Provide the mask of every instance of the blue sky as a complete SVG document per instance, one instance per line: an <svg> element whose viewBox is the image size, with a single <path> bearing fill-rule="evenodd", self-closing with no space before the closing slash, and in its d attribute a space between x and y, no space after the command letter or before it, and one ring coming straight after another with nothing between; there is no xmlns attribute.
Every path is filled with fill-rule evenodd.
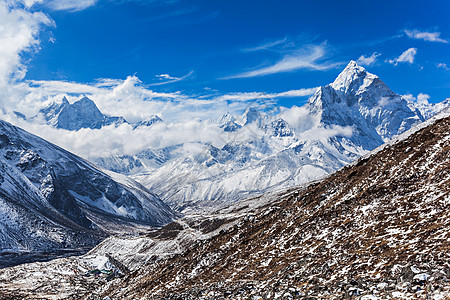
<svg viewBox="0 0 450 300"><path fill-rule="evenodd" d="M34 12L43 12L52 22L41 27L39 33L39 50L21 53L28 69L24 80L56 80L89 83L101 78L122 79L135 74L143 83L154 91L172 93L179 91L192 95L215 93L257 92L276 93L319 86L332 82L350 60L359 60L369 71L378 75L397 93L417 95L421 93L428 94L431 102L438 102L450 96L450 4L449 0L435 1L260 1L202 1L174 0L170 1L146 0L62 0L58 1L38 1L28 9ZM287 106L304 102L308 97L280 99L280 104Z"/></svg>
<svg viewBox="0 0 450 300"><path fill-rule="evenodd" d="M218 147L224 142L221 129L212 122L228 111L238 118L250 105L271 113L292 111L296 120L303 120L297 107L303 105L319 86L331 83L350 61L354 60L379 76L393 91L422 103L441 101L450 96L450 5L450 1L313 1L261 0L257 1L147 0L0 0L0 117L86 158L136 153L144 149L199 142L212 144ZM139 122L156 114L165 121L162 125L135 132L130 125L104 127L100 130L82 130L70 132L54 128L38 117L39 109L65 97L72 103L83 96L91 97L103 114L123 117L129 122ZM13 112L22 112L29 119L23 120Z"/></svg>

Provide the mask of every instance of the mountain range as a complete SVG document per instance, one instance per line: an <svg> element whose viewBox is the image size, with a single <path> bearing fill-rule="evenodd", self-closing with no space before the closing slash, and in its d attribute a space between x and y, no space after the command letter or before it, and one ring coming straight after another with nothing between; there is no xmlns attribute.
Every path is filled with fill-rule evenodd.
<svg viewBox="0 0 450 300"><path fill-rule="evenodd" d="M352 60L333 83L319 88L304 106L284 109L274 115L250 106L237 118L228 112L216 121L207 121L218 128L225 143L221 148L208 143L195 142L156 149L147 149L136 154L98 158L95 162L103 168L118 172L123 175L101 169L73 154L5 122L1 122L1 137L0 160L2 171L0 191L2 204L0 241L3 251L9 253L90 247L111 234L136 229L164 225L179 215L171 209L187 214L216 210L246 198L291 186L307 183L330 174L421 122L448 104L448 100L432 106L409 102L388 88L378 76L370 73ZM61 103L54 103L41 111L50 125L67 130L86 128L96 129L113 124L128 124L137 130L163 121L155 115L135 124L129 124L122 118L103 115L92 100L85 97L71 104L64 97ZM193 153L185 149L193 146L202 150Z"/></svg>
<svg viewBox="0 0 450 300"><path fill-rule="evenodd" d="M0 270L0 299L20 299L32 296L56 299L319 299L446 299L450 292L449 238L450 130L450 110L447 110L411 129L321 180L244 200L207 214L192 214L179 219L157 230L135 237L110 237L87 254L80 257L64 258L45 263L34 263ZM87 276L88 270L111 270L123 275L110 278L105 275Z"/></svg>
<svg viewBox="0 0 450 300"><path fill-rule="evenodd" d="M68 249L90 248L111 234L115 233L145 230L154 226L160 226L171 221L176 215L159 197L136 182L122 175L104 171L83 159L63 149L6 122L0 120L0 248L2 254L17 253L45 252Z"/></svg>
<svg viewBox="0 0 450 300"><path fill-rule="evenodd" d="M436 104L414 102L395 93L377 76L368 72L352 60L333 82L318 89L304 106L284 109L275 114L249 106L241 116L235 116L228 112L217 120L206 120L207 125L216 126L222 130L219 138L225 142L219 147L209 143L195 141L185 144L177 144L162 148L147 148L133 155L119 155L92 158L93 162L103 168L129 176L157 194L173 208L181 212L196 211L219 207L263 192L304 183L327 175L428 118L449 105L449 100ZM40 111L50 125L68 130L87 128L96 129L113 124L117 126L128 122L122 117L109 117L101 113L92 100L85 97L70 105L65 98L61 103L55 103ZM154 115L130 126L135 129L151 126L162 121L158 116ZM194 152L184 150L192 148L202 149Z"/></svg>
<svg viewBox="0 0 450 300"><path fill-rule="evenodd" d="M93 101L87 97L83 97L73 103L69 103L66 97L63 97L61 102L54 102L39 111L39 114L43 116L47 124L54 127L71 131L76 131L84 128L93 129L99 129L105 126L113 125L118 126L122 124L130 124L122 116L107 116L101 112ZM154 115L135 124L131 124L136 130L136 128L144 126L149 126L162 121L158 116ZM18 114L24 115L17 112L15 113Z"/></svg>
<svg viewBox="0 0 450 300"><path fill-rule="evenodd" d="M331 298L383 299L388 298L405 299L420 298L445 299L450 294L450 270L448 249L450 230L449 206L450 160L450 110L415 128L329 176L323 180L270 195L272 201L240 217L234 207L224 210L231 226L222 226L228 222L217 223L214 237L194 243L184 251L170 258L147 264L127 277L124 284L119 283L106 287L101 295L116 298L167 298L196 299L223 298L283 299L296 298L320 299ZM234 220L229 218L232 212L237 213ZM174 231L177 226L166 226ZM175 235L184 233L179 228Z"/></svg>
<svg viewBox="0 0 450 300"><path fill-rule="evenodd" d="M351 61L333 83L319 88L303 107L295 107L283 110L275 115L250 107L240 116L236 117L229 113L225 114L214 123L223 130L222 138L225 142L224 146L218 147L205 143L194 143L196 147L201 147L202 151L192 154L183 152L184 144L161 149L149 149L134 155L130 155L99 158L94 161L104 168L132 176L136 180L157 193L170 205L177 210L186 212L214 208L263 192L300 184L325 176L375 148L397 135L425 120L424 114L432 115L432 108L412 109L412 104L394 92L377 76L368 72L362 67Z"/></svg>

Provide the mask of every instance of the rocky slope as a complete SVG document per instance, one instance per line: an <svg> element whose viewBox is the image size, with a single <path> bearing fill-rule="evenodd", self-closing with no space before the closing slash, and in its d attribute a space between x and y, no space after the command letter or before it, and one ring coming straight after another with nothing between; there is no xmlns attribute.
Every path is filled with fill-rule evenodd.
<svg viewBox="0 0 450 300"><path fill-rule="evenodd" d="M143 299L165 298L184 299L205 298L244 298L253 297L278 298L285 297L340 298L356 296L366 299L375 299L381 295L398 298L432 296L440 300L450 295L450 258L448 250L450 246L450 134L450 113L444 116L385 146L347 166L323 180L300 189L291 189L270 205L242 219L235 225L207 241L201 241L183 253L171 259L148 265L126 278L121 285L111 285L104 293L113 298L129 299L137 297Z"/></svg>
<svg viewBox="0 0 450 300"><path fill-rule="evenodd" d="M85 247L91 247L110 234L130 230L137 230L141 227L159 226L171 221L175 216L172 210L155 195L134 181L122 175L104 172L83 159L4 121L0 121L0 245L1 253L28 253Z"/></svg>
<svg viewBox="0 0 450 300"><path fill-rule="evenodd" d="M450 246L450 189L450 112L447 111L402 135L322 180L306 185L242 201L208 216L187 216L156 231L132 239L110 238L83 257L63 259L42 264L31 264L0 270L0 289L3 299L14 299L31 295L56 299L200 299L392 299L414 299L418 298L445 299L450 295L450 258L448 250ZM123 263L129 269L126 276L106 281L105 276L85 277L80 271L95 268L114 268L108 255Z"/></svg>

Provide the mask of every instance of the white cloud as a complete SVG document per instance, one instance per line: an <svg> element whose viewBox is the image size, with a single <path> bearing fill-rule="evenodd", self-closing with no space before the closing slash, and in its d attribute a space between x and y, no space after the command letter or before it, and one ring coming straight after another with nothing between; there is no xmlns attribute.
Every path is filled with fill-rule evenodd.
<svg viewBox="0 0 450 300"><path fill-rule="evenodd" d="M397 58L390 60L389 59L389 63L396 65L399 63L406 63L406 62L411 64L414 62L415 56L417 53L417 49L415 48L410 48L405 51Z"/></svg>
<svg viewBox="0 0 450 300"><path fill-rule="evenodd" d="M438 63L437 66L437 68L442 68L448 71L449 69L450 71L450 69L447 65L446 63Z"/></svg>
<svg viewBox="0 0 450 300"><path fill-rule="evenodd" d="M242 51L247 52L252 52L256 51L267 50L278 45L283 44L287 41L287 40L286 36L285 38L278 40L265 43L254 47L246 48L242 49Z"/></svg>
<svg viewBox="0 0 450 300"><path fill-rule="evenodd" d="M11 115L1 117L1 118L64 148L85 158L90 159L98 157L106 157L114 155L134 154L145 149L154 148L158 148L185 143L199 142L204 143L211 143L217 146L223 146L222 130L216 125L206 122L202 122L198 120L189 120L184 122L170 123L159 123L149 127L144 127L134 130L131 125L125 124L115 127L113 125L94 130L90 129L82 129L78 131L68 131L37 123L24 121Z"/></svg>
<svg viewBox="0 0 450 300"><path fill-rule="evenodd" d="M168 74L163 74L157 75L155 76L162 80L167 80L167 81L150 84L148 85L153 86L163 85L167 84L181 81L186 79L192 76L194 72L195 71L190 71L189 73L181 77L173 77Z"/></svg>
<svg viewBox="0 0 450 300"><path fill-rule="evenodd" d="M66 96L70 103L85 95L92 99L103 113L110 115L119 115L131 122L136 122L155 114L162 116L164 120L174 121L188 119L206 119L217 118L226 111L232 111L239 112L247 106L249 101L268 105L277 99L291 97L305 97L313 94L317 88L307 88L275 93L254 92L248 93L233 93L221 95L209 95L198 97L191 97L180 92L168 93L157 92L150 89L146 86L135 76L129 76L126 80L102 79L90 84L85 84L63 81L28 81L15 85L16 93L21 92L23 101L14 103L14 109L22 112L29 116L36 114L42 107L54 101L59 101Z"/></svg>
<svg viewBox="0 0 450 300"><path fill-rule="evenodd" d="M169 74L159 74L161 75L157 75L155 76L161 79L166 79L171 80L178 79L180 78L170 76Z"/></svg>
<svg viewBox="0 0 450 300"><path fill-rule="evenodd" d="M325 140L331 137L338 135L349 137L353 134L353 130L351 126L342 127L338 125L325 128L320 124L320 115L311 115L308 109L304 106L300 107L294 106L291 108L283 108L279 116L289 123L290 126L292 126L298 138L303 141Z"/></svg>
<svg viewBox="0 0 450 300"><path fill-rule="evenodd" d="M75 12L73 11L78 11L83 10L92 6L96 4L97 0L52 0L47 3L48 7L54 10L65 10Z"/></svg>
<svg viewBox="0 0 450 300"><path fill-rule="evenodd" d="M223 100L240 101L245 101L261 99L274 99L288 97L303 97L308 96L314 94L318 87L308 88L295 90L285 91L287 92L273 93L254 92L244 93L234 93L222 95L216 98L218 100L225 101Z"/></svg>
<svg viewBox="0 0 450 300"><path fill-rule="evenodd" d="M33 6L34 4L38 3L42 3L45 1L43 0L23 0L23 2L25 6L25 7L29 8Z"/></svg>
<svg viewBox="0 0 450 300"><path fill-rule="evenodd" d="M431 97L431 96L427 94L421 93L419 93L417 97L417 102L423 104L427 104L430 102L428 101Z"/></svg>
<svg viewBox="0 0 450 300"><path fill-rule="evenodd" d="M325 56L326 53L324 44L307 47L290 55L286 55L283 59L271 66L259 68L254 70L222 78L222 79L245 78L261 76L285 72L295 71L301 69L322 70L326 70L340 65L336 63L319 63Z"/></svg>
<svg viewBox="0 0 450 300"><path fill-rule="evenodd" d="M11 80L21 80L25 75L27 68L22 62L21 53L35 49L39 46L38 34L43 25L49 25L53 24L50 18L40 12L31 12L26 9L20 8L19 2L13 1L7 1L0 4L0 84L4 85ZM35 2L27 1L27 5L31 5Z"/></svg>
<svg viewBox="0 0 450 300"><path fill-rule="evenodd" d="M281 113L280 112L280 117L289 123L293 127L295 132L298 133L307 131L319 125L320 119L320 115L311 115L307 109L303 106L299 107L294 105L292 108L287 109L283 109Z"/></svg>
<svg viewBox="0 0 450 300"><path fill-rule="evenodd" d="M402 95L402 99L403 98L408 101L413 102L415 102L421 105L428 105L429 103L430 95L423 93L419 93L416 97L411 94Z"/></svg>
<svg viewBox="0 0 450 300"><path fill-rule="evenodd" d="M42 27L53 25L53 21L47 16L40 12L31 12L27 9L38 1L12 1L1 1L0 4L0 107L7 108L16 103L26 95L25 91L16 88L15 84L24 78L27 71L27 67L23 60L22 55L26 52L30 52L38 50L40 42L38 36Z"/></svg>
<svg viewBox="0 0 450 300"><path fill-rule="evenodd" d="M432 42L448 43L448 41L444 39L440 38L441 33L439 32L434 32L420 31L415 29L413 30L404 30L404 31L408 37L415 39L419 39Z"/></svg>
<svg viewBox="0 0 450 300"><path fill-rule="evenodd" d="M320 126L311 128L311 129L301 133L298 136L299 140L307 141L322 140L326 140L332 137L336 136L340 136L351 137L353 133L353 128L350 126L345 126L345 127L337 125L333 125L332 127L326 128Z"/></svg>
<svg viewBox="0 0 450 300"><path fill-rule="evenodd" d="M381 54L376 52L375 51L372 55L367 57L363 55L360 56L357 61L358 64L367 66L372 65Z"/></svg>

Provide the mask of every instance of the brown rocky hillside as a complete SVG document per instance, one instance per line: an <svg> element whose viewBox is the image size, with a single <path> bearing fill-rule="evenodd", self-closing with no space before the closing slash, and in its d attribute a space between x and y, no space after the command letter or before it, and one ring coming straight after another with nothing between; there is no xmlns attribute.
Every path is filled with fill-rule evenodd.
<svg viewBox="0 0 450 300"><path fill-rule="evenodd" d="M450 117L445 117L390 145L338 171L322 181L314 183L304 188L292 189L280 195L278 200L254 214L248 214L239 223L208 240L199 242L180 255L145 266L128 276L120 283L110 285L103 293L114 299L154 298L183 299L257 298L308 298L315 299L360 297L364 299L416 297L420 298L449 299L450 257Z"/></svg>

